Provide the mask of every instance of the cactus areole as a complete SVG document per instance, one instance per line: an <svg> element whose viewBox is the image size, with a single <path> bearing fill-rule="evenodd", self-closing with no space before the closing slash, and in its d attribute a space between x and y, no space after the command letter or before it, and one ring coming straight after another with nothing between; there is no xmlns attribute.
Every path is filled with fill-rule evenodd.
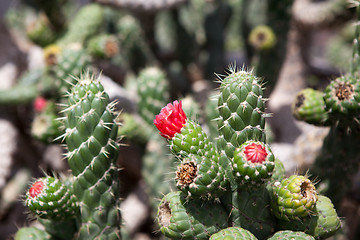
<svg viewBox="0 0 360 240"><path fill-rule="evenodd" d="M34 198L38 196L42 192L44 187L44 183L42 181L38 181L34 183L29 190L29 196L32 198Z"/></svg>
<svg viewBox="0 0 360 240"><path fill-rule="evenodd" d="M253 163L261 163L265 161L267 156L267 153L265 149L262 145L254 143L251 144L245 147L244 153L248 160L249 161Z"/></svg>
<svg viewBox="0 0 360 240"><path fill-rule="evenodd" d="M169 103L163 108L161 110L160 114L157 115L154 121L155 126L157 127L160 132L160 135L164 137L164 138L171 139L178 133L180 133L182 129L185 124L187 119L186 115L183 110L181 101L174 101L173 104Z"/></svg>

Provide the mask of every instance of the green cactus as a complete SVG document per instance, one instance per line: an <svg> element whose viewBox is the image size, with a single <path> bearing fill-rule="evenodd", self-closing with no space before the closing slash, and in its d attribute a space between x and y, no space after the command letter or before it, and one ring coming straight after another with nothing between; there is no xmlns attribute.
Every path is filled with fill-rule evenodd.
<svg viewBox="0 0 360 240"><path fill-rule="evenodd" d="M83 7L77 12L75 17L70 23L66 32L56 43L58 45L62 47L66 47L68 45L73 43L84 44L88 39L96 34L103 23L104 19L104 10L102 6L93 2L92 4L88 4Z"/></svg>
<svg viewBox="0 0 360 240"><path fill-rule="evenodd" d="M116 162L118 150L118 146L116 142L117 134L117 126L114 121L113 105L109 103L109 98L99 80L87 73L78 79L78 83L73 87L71 92L68 97L69 106L64 110L66 115L65 121L66 131L65 138L68 150L68 162L74 176L73 187L73 191L79 202L81 210L81 222L78 239L100 238L115 239L120 238L120 225L119 194L118 170L116 166Z"/></svg>
<svg viewBox="0 0 360 240"><path fill-rule="evenodd" d="M233 163L232 161L235 179L242 185L252 184L253 185L262 184L271 177L275 165L274 161L274 156L271 151L269 146L261 142L251 140L244 143L238 148L234 152Z"/></svg>
<svg viewBox="0 0 360 240"><path fill-rule="evenodd" d="M292 105L292 111L295 118L317 126L325 126L329 124L329 114L326 109L325 102L323 98L323 92L309 88L308 88L301 91L297 94L296 99Z"/></svg>
<svg viewBox="0 0 360 240"><path fill-rule="evenodd" d="M227 226L227 213L221 204L210 202L203 202L200 200L188 200L179 192L171 192L164 197L159 205L158 216L158 220L161 232L166 236L175 239L208 239L212 234L217 232Z"/></svg>
<svg viewBox="0 0 360 240"><path fill-rule="evenodd" d="M120 52L119 46L119 42L116 36L111 34L99 34L89 39L87 45L87 49L90 55L95 57L96 58L105 59L109 59L116 55Z"/></svg>
<svg viewBox="0 0 360 240"><path fill-rule="evenodd" d="M49 70L55 77L55 86L58 92L58 96L64 96L68 92L72 85L76 83L74 76L79 76L89 67L90 63L90 57L86 51L79 45L73 44L75 45L70 45L65 48L60 48L57 56L55 56L55 65L50 65ZM55 45L55 47L59 45Z"/></svg>
<svg viewBox="0 0 360 240"><path fill-rule="evenodd" d="M52 177L45 177L37 180L33 183L31 187L28 191L26 195L26 199L25 204L29 209L31 211L41 218L56 220L63 220L68 218L72 218L78 214L79 209L76 198L73 195L70 189L59 180Z"/></svg>
<svg viewBox="0 0 360 240"><path fill-rule="evenodd" d="M42 15L39 16L39 17L27 26L27 37L33 42L38 45L42 47L46 47L48 45L52 43L56 40L58 36L57 32L55 32L48 20L46 16Z"/></svg>
<svg viewBox="0 0 360 240"><path fill-rule="evenodd" d="M147 67L139 72L137 83L138 87L137 92L139 97L138 106L139 115L144 119L147 123L152 125L155 115L159 113L161 109L169 100L169 84L166 78L165 72L156 67Z"/></svg>
<svg viewBox="0 0 360 240"><path fill-rule="evenodd" d="M219 135L218 148L222 149L229 158L233 158L233 153L237 147L239 147L248 140L265 141L265 134L264 130L265 124L265 115L264 111L265 105L265 99L262 98L262 87L259 79L249 72L243 70L236 72L230 68L231 73L221 82L218 106L220 116L218 121Z"/></svg>
<svg viewBox="0 0 360 240"><path fill-rule="evenodd" d="M35 227L24 227L19 229L14 237L15 240L21 240L25 239L30 240L52 240L53 238L45 231L39 229Z"/></svg>
<svg viewBox="0 0 360 240"><path fill-rule="evenodd" d="M221 172L217 163L210 160L206 157L191 153L181 159L181 164L177 167L176 176L176 184L179 190L190 196L194 198L199 197L207 199L212 198L218 197L222 195L225 189L220 187L222 182L224 179L224 173Z"/></svg>
<svg viewBox="0 0 360 240"><path fill-rule="evenodd" d="M357 78L353 76L348 75L341 77L337 78L330 83L326 88L324 92L324 99L326 108L329 112L329 116L336 119L332 119L336 124L341 125L351 126L353 119L357 117L360 113L360 84Z"/></svg>
<svg viewBox="0 0 360 240"><path fill-rule="evenodd" d="M37 239L120 239L120 227L121 223L118 170L116 164L118 151L117 136L118 131L113 109L115 104L109 103L109 97L98 79L88 72L79 78L68 94L68 105L62 112L66 115L63 119L66 130L62 137L66 140L68 162L72 172L73 176L63 181L50 177L41 178L34 182L26 195L25 203L46 229L45 235L33 229L27 230L20 230L16 236L27 234ZM39 101L35 103L36 112L46 109L47 102Z"/></svg>
<svg viewBox="0 0 360 240"><path fill-rule="evenodd" d="M217 233L213 234L210 238L210 240L226 240L224 239L231 240L241 239L246 240L257 240L257 238L249 231L240 227L230 227L220 231Z"/></svg>
<svg viewBox="0 0 360 240"><path fill-rule="evenodd" d="M280 219L289 220L304 217L311 215L318 199L316 190L313 184L306 176L293 175L288 178L284 178L281 182L276 182L274 183L272 207L273 212L276 217Z"/></svg>
<svg viewBox="0 0 360 240"><path fill-rule="evenodd" d="M201 126L193 121L187 118L182 108L181 102L174 101L173 105L169 104L161 110L161 113L156 118L154 123L158 128L162 136L169 139L170 148L173 153L180 158L181 164L178 168L178 180L177 185L183 190L189 191L188 193L201 198L215 198L220 196L227 187L228 183L224 173L225 170L224 165L219 156L214 145L207 137L206 133L202 131ZM191 169L191 173L188 172Z"/></svg>
<svg viewBox="0 0 360 240"><path fill-rule="evenodd" d="M331 201L327 196L319 195L313 215L305 218L288 221L279 221L279 229L288 229L296 231L301 231L311 235L315 237L315 239L325 239L335 234L341 227L341 222Z"/></svg>
<svg viewBox="0 0 360 240"><path fill-rule="evenodd" d="M270 238L267 239L270 240L279 240L284 239L308 240L315 240L315 238L310 235L307 234L302 232L296 232L288 230L284 231L280 231L276 233Z"/></svg>
<svg viewBox="0 0 360 240"><path fill-rule="evenodd" d="M225 205L230 215L230 226L234 226L241 227L248 230L254 234L257 238L261 239L265 239L271 234L275 231L275 221L274 217L271 213L270 204L270 196L268 190L264 186L256 189L238 189L237 191L225 193L225 197L221 197L221 202Z"/></svg>

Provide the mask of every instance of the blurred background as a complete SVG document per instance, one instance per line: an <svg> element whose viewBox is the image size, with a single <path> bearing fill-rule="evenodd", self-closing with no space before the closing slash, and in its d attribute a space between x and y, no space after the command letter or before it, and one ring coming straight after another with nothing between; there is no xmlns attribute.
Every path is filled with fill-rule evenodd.
<svg viewBox="0 0 360 240"><path fill-rule="evenodd" d="M19 227L37 224L24 206L22 199L31 181L46 174L58 176L69 174L62 143L56 138L62 134L60 124L55 120L62 115L58 103L64 102L64 95L69 88L63 80L80 74L82 70L90 68L93 73L101 73L101 80L111 99L118 101L116 109L126 114L119 120L123 125L119 131L121 152L118 160L121 172L124 227L131 239L161 239L154 217L156 212L155 207L162 195L174 187L171 178L175 167L151 160L161 158L154 153L160 153L171 162L168 150L158 150L165 142L150 141L149 135L157 134L151 122L155 115L145 114L143 109L149 109L156 105L159 94L164 100L164 93L169 102L176 99L181 99L190 116L203 125L214 139L212 115L216 107L209 99L216 94L221 80L233 68L250 70L263 79L265 97L269 99L266 110L272 114L267 123L268 140L275 154L284 164L288 174L305 173L313 164L329 131L329 127L318 127L296 120L292 114L292 105L298 92L307 87L323 90L331 80L349 71L351 62L357 17L354 2L345 0L162 0L97 0L93 1L53 0L1 0L0 6L0 239L10 239ZM360 173L353 176L349 191L338 206L342 217L347 217L346 238L355 239L359 231ZM151 79L146 74L146 68L162 72L166 87ZM126 127L129 122L135 122L150 131L137 132L138 125ZM164 185L158 190L154 185ZM155 108L160 110L166 103Z"/></svg>

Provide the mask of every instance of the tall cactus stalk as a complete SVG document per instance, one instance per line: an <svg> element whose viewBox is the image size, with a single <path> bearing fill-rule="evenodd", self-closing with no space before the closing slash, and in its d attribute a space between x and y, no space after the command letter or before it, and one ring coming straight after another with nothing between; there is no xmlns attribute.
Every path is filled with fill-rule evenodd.
<svg viewBox="0 0 360 240"><path fill-rule="evenodd" d="M116 162L118 151L118 146L116 142L117 132L117 126L114 120L113 104L109 104L109 99L98 79L86 72L78 81L69 94L69 106L65 110L66 116L65 120L66 130L66 135L65 137L68 150L68 162L74 176L73 191L79 202L81 214L81 224L78 239L120 239L120 223L121 219L119 207L119 191L118 170L116 166Z"/></svg>

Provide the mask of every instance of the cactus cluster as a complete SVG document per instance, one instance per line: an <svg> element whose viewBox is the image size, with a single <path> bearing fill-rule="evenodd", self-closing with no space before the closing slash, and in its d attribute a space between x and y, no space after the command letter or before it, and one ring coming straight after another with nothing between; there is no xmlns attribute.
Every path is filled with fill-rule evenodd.
<svg viewBox="0 0 360 240"><path fill-rule="evenodd" d="M199 124L188 118L183 110L181 101L175 101L166 105L156 117L154 123L163 137L167 139L172 152L180 161L174 177L178 191L171 192L163 198L158 208L157 219L162 233L166 236L173 239L226 239L235 238L243 235L245 239L275 239L285 236L298 236L306 239L321 238L335 234L340 227L340 221L338 217L333 215L336 211L328 198L319 194L311 181L307 176L293 175L287 178L283 176L283 167L281 162L275 159L270 147L266 142L265 123L265 100L262 95L262 88L260 80L252 72L242 69L237 71L230 67L230 74L221 80L220 93L218 97L218 125L219 137L213 140L209 139ZM311 222L306 228L298 229L294 228L293 220L305 224ZM208 204L211 208L211 215L207 209ZM333 220L324 222L324 218ZM206 215L205 220L202 215ZM293 232L297 230L302 232Z"/></svg>
<svg viewBox="0 0 360 240"><path fill-rule="evenodd" d="M21 128L20 137L26 137L26 144L36 148L32 162L24 168L39 169L31 174L35 177L23 197L31 217L38 225L19 228L14 239L138 239L136 235L143 230L152 238L191 239L324 239L338 233L341 222L336 210L347 191L359 164L358 145L360 106L358 25L351 70L330 83L326 89L305 89L299 93L293 106L294 116L308 123L331 128L320 155L308 174L285 172L285 167L271 147L266 105L267 98L277 79L285 55L288 31L291 24L304 29L312 24L324 26L320 19L332 22L348 18L343 0L328 1L282 0L253 1L235 0L214 1L192 0L96 0L79 6L76 1L61 0L47 1L23 1L8 14L9 25L28 47L20 49L42 51L44 61L30 61L28 70L22 73L13 87L0 91L0 105L17 117L13 122ZM134 225L128 218L130 210L120 211L120 200L133 200L134 194L146 211ZM0 160L6 173L0 172L0 190L12 188L6 185L19 165ZM65 153L66 162L63 169L51 169L52 147L57 148L60 161L60 152ZM226 65L235 61L245 66L241 69L231 66L226 75L218 75L219 81L213 82L214 72L223 72ZM0 192L0 221L6 214L7 204L5 194ZM289 34L289 39L296 38L300 45L309 32L306 28L304 36ZM212 95L212 101L207 99L214 87L218 87ZM309 6L309 19L303 16ZM302 61L307 61L308 54L304 52ZM110 98L120 100L116 103L109 103ZM290 54L301 51L288 48ZM122 114L115 115L115 106ZM297 64L290 56L287 61ZM101 72L104 78L95 77ZM124 151L119 151L119 146L124 146ZM29 149L19 155L26 155Z"/></svg>

